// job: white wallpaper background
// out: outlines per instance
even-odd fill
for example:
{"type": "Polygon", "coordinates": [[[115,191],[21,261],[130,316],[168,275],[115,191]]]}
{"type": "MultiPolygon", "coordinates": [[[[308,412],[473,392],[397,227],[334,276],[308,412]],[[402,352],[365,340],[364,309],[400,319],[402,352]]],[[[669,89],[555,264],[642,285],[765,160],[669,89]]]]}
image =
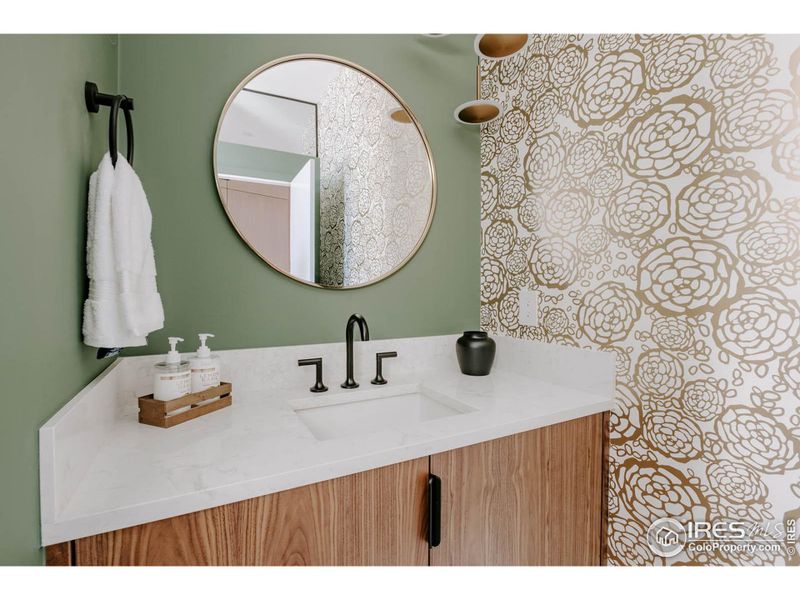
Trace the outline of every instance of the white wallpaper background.
{"type": "Polygon", "coordinates": [[[343,68],[341,74],[333,80],[318,107],[320,172],[320,281],[323,285],[338,286],[360,285],[376,279],[400,265],[416,246],[425,229],[430,211],[432,181],[429,174],[425,147],[414,125],[394,122],[388,115],[398,106],[396,100],[374,80],[349,68],[343,68]]]}
{"type": "Polygon", "coordinates": [[[522,54],[499,62],[481,61],[482,95],[504,104],[505,117],[482,128],[482,327],[514,336],[610,351],[617,356],[617,398],[610,425],[609,564],[620,565],[689,564],[798,564],[791,548],[753,553],[745,550],[685,552],[671,559],[658,558],[648,548],[644,534],[653,520],[664,516],[682,520],[743,520],[760,524],[800,517],[800,120],[800,36],[735,36],[537,35],[522,54]],[[539,297],[538,327],[519,324],[519,289],[532,288],[539,297]]]}

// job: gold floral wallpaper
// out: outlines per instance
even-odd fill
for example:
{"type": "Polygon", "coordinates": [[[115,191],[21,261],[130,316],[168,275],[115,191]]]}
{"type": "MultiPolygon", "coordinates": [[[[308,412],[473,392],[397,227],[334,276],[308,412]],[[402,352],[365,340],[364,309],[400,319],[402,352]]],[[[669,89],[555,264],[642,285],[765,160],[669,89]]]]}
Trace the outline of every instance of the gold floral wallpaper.
{"type": "Polygon", "coordinates": [[[481,94],[504,104],[504,117],[482,128],[482,327],[521,338],[599,349],[617,355],[617,396],[610,423],[609,564],[618,565],[697,564],[781,564],[798,562],[790,551],[705,550],[663,559],[651,553],[644,536],[653,519],[782,522],[800,510],[800,36],[644,35],[536,35],[523,53],[500,62],[481,61],[481,94]],[[525,287],[538,294],[538,325],[520,323],[519,291],[525,287]]]}

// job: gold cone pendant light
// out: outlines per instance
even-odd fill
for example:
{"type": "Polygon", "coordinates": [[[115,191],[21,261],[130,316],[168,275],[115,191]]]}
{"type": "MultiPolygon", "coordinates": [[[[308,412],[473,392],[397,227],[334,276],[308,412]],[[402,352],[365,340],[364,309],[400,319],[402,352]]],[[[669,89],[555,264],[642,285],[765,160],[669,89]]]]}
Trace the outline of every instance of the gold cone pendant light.
{"type": "Polygon", "coordinates": [[[478,99],[466,102],[456,108],[454,115],[455,119],[462,124],[471,125],[480,125],[489,123],[499,117],[502,111],[500,105],[494,101],[478,99]]]}
{"type": "Polygon", "coordinates": [[[390,118],[398,123],[407,124],[412,123],[411,118],[409,114],[405,109],[401,108],[396,108],[390,112],[390,118]]]}
{"type": "Polygon", "coordinates": [[[469,125],[481,125],[489,123],[502,116],[502,108],[500,104],[492,100],[484,100],[480,98],[480,65],[476,69],[476,100],[471,100],[460,105],[455,109],[454,114],[455,120],[462,124],[469,125]]]}
{"type": "MultiPolygon", "coordinates": [[[[513,55],[524,49],[528,42],[528,34],[481,34],[476,37],[474,46],[476,54],[481,58],[492,60],[499,60],[513,55]]],[[[492,100],[484,100],[480,98],[480,65],[476,73],[476,100],[466,102],[457,107],[454,112],[454,118],[460,123],[467,125],[481,125],[489,123],[502,116],[502,105],[492,100]]]]}
{"type": "Polygon", "coordinates": [[[509,57],[519,52],[527,45],[529,37],[527,34],[479,34],[475,40],[475,52],[479,57],[492,60],[497,60],[509,57]]]}

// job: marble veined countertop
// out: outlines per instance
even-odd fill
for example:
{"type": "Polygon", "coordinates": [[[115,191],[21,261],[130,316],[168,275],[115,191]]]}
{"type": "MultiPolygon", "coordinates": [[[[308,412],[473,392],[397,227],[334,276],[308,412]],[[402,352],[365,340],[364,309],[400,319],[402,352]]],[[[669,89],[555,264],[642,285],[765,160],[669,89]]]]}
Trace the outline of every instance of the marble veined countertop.
{"type": "MultiPolygon", "coordinates": [[[[272,386],[252,373],[278,356],[279,349],[232,351],[228,363],[242,365],[237,353],[258,352],[239,386],[234,375],[234,405],[167,430],[138,424],[135,398],[149,379],[150,356],[119,360],[44,426],[40,433],[42,494],[42,544],[47,545],[201,510],[441,452],[610,410],[613,396],[613,356],[498,337],[498,361],[491,375],[484,377],[462,376],[451,354],[455,335],[357,344],[361,388],[341,391],[333,374],[328,375],[330,391],[321,395],[308,392],[314,369],[302,371],[303,377],[275,375],[272,386]],[[378,390],[383,395],[421,390],[433,397],[442,396],[469,412],[406,425],[394,425],[332,439],[318,439],[294,410],[308,404],[360,399],[376,393],[377,387],[369,385],[369,363],[374,360],[372,349],[398,348],[414,360],[384,370],[390,382],[378,390]],[[539,352],[556,353],[545,361],[539,352]],[[504,351],[514,357],[503,361],[504,351]],[[432,367],[421,371],[420,363],[432,367]]],[[[326,355],[337,357],[342,343],[311,347],[293,347],[271,368],[276,375],[300,356],[326,355]]]]}

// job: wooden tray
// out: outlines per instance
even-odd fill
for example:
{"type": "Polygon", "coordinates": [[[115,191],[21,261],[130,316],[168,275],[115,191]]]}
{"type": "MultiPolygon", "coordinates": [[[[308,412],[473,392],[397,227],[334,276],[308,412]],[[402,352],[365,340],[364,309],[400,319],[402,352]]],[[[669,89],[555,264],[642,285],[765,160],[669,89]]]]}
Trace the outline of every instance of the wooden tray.
{"type": "Polygon", "coordinates": [[[171,427],[226,407],[232,404],[232,384],[224,382],[218,386],[196,393],[190,394],[168,401],[155,400],[151,394],[138,398],[139,412],[139,423],[165,428],[171,427]],[[175,413],[179,410],[187,406],[191,408],[175,413]]]}

